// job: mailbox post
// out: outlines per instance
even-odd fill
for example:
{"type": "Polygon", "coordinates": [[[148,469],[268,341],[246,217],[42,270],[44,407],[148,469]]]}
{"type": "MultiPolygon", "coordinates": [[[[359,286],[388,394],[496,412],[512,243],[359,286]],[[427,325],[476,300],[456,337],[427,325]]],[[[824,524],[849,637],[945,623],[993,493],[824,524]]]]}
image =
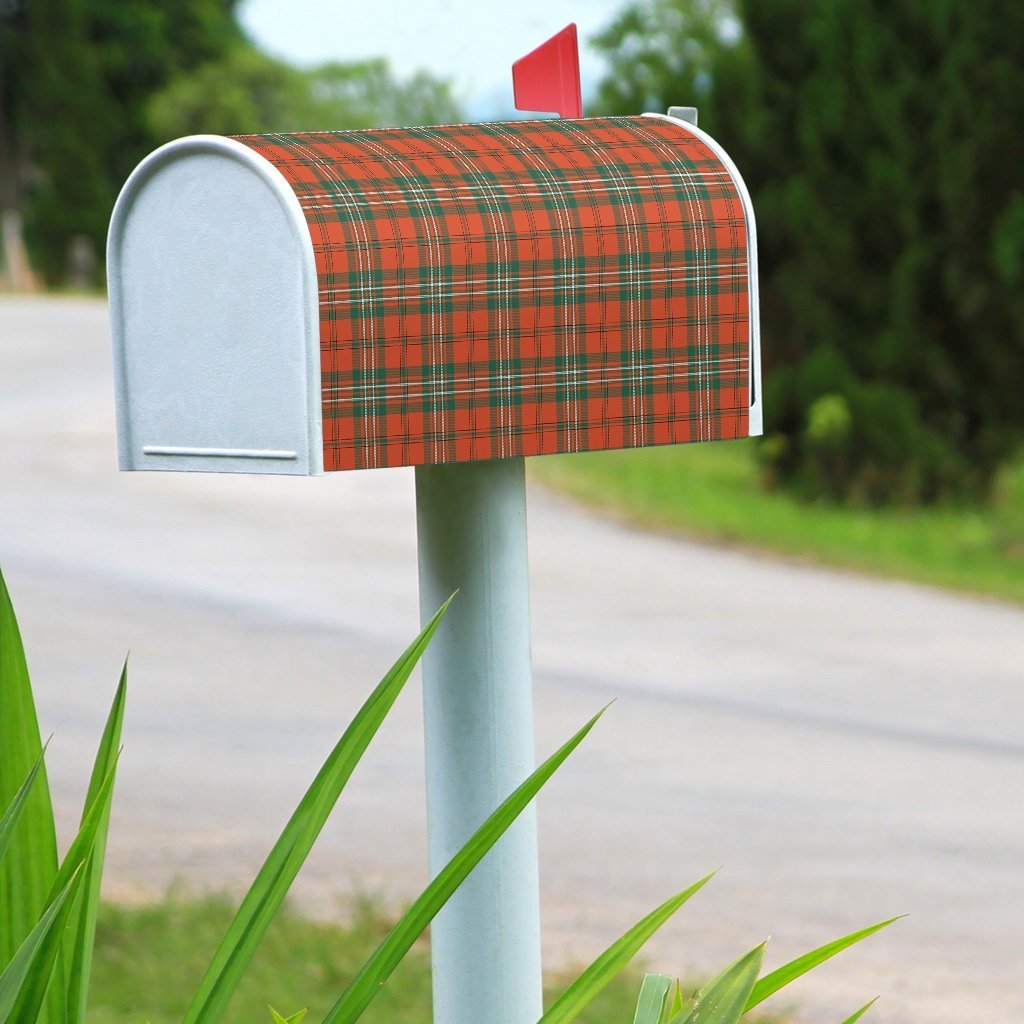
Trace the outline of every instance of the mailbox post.
{"type": "MultiPolygon", "coordinates": [[[[421,617],[426,620],[456,588],[461,591],[422,660],[430,873],[442,868],[491,812],[534,768],[524,459],[520,456],[502,460],[416,467],[421,617]]],[[[434,1011],[437,1024],[534,1024],[542,1013],[538,859],[535,815],[532,807],[525,811],[454,895],[435,920],[431,930],[434,1011]]]]}
{"type": "MultiPolygon", "coordinates": [[[[421,611],[425,619],[457,588],[461,591],[423,660],[430,864],[435,873],[491,811],[533,769],[533,746],[524,459],[528,456],[738,438],[762,432],[754,220],[744,183],[722,148],[694,125],[691,111],[673,108],[672,114],[363,131],[185,138],[154,151],[132,174],[118,199],[108,239],[108,266],[121,469],[318,475],[326,471],[415,466],[421,611]]],[[[528,812],[508,831],[437,917],[432,930],[436,1024],[532,1024],[542,1012],[536,819],[528,812]]],[[[574,28],[516,64],[517,101],[578,116],[579,91],[574,28]]]]}

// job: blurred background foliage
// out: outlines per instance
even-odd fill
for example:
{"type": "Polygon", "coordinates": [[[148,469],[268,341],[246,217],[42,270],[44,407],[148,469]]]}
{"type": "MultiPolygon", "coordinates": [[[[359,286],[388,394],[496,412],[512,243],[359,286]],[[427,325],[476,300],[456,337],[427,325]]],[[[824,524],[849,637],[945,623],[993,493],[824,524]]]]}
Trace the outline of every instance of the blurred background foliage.
{"type": "Polygon", "coordinates": [[[0,0],[0,210],[20,210],[32,266],[48,285],[60,285],[68,276],[69,242],[83,236],[101,253],[114,200],[131,170],[152,148],[181,135],[206,132],[219,134],[350,128],[455,121],[461,116],[447,83],[421,70],[400,81],[384,59],[300,69],[265,54],[246,38],[237,20],[239,0],[0,0]]]}
{"type": "Polygon", "coordinates": [[[630,4],[598,41],[612,64],[597,101],[602,112],[625,113],[695,102],[704,127],[724,144],[749,185],[757,218],[769,436],[758,451],[769,481],[782,481],[807,498],[830,496],[858,504],[927,502],[985,495],[1024,433],[1024,204],[1022,114],[1024,110],[1024,5],[1004,0],[644,0],[630,4]]]}
{"type": "Polygon", "coordinates": [[[417,124],[443,124],[458,120],[461,112],[445,83],[420,70],[403,82],[395,79],[385,59],[347,63],[333,63],[302,71],[255,49],[250,43],[232,45],[221,59],[207,62],[189,74],[177,77],[150,99],[147,120],[156,137],[174,138],[193,133],[240,134],[239,125],[257,125],[259,131],[331,130],[417,124]]]}
{"type": "MultiPolygon", "coordinates": [[[[703,125],[730,151],[750,187],[758,220],[768,435],[756,450],[763,485],[783,488],[807,500],[838,500],[858,507],[1005,500],[1013,462],[1024,437],[1024,213],[1022,113],[1024,102],[1024,4],[998,0],[631,0],[596,41],[609,66],[589,112],[630,113],[696,103],[703,125]]],[[[113,200],[132,167],[154,146],[182,134],[339,128],[457,121],[462,113],[447,83],[423,72],[399,79],[384,60],[299,69],[263,53],[246,38],[237,21],[237,0],[0,0],[0,210],[20,210],[33,266],[51,286],[67,280],[69,241],[86,237],[100,253],[113,200]]]]}

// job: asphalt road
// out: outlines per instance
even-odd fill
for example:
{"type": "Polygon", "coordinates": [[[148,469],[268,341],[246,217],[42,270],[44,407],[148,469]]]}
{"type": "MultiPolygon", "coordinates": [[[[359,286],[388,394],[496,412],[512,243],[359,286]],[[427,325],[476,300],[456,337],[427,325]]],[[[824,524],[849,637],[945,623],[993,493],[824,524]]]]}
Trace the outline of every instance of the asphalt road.
{"type": "MultiPolygon", "coordinates": [[[[801,1021],[837,1021],[876,993],[878,1024],[1019,1024],[1024,1009],[1024,609],[646,534],[601,520],[534,489],[530,512],[538,749],[546,753],[613,696],[616,705],[541,798],[543,913],[549,963],[587,958],[654,904],[712,867],[724,870],[651,947],[651,963],[666,971],[714,968],[771,933],[770,963],[895,912],[912,916],[793,987],[801,1021]]],[[[237,889],[248,879],[347,718],[417,628],[412,473],[406,470],[343,474],[312,480],[116,473],[106,310],[98,300],[0,299],[0,561],[15,597],[35,678],[59,813],[67,836],[122,657],[131,648],[131,693],[109,858],[109,895],[125,899],[161,893],[171,882],[237,889]]],[[[424,880],[422,745],[417,687],[411,684],[359,770],[297,886],[304,904],[326,914],[338,912],[342,894],[362,890],[400,900],[424,880]]]]}

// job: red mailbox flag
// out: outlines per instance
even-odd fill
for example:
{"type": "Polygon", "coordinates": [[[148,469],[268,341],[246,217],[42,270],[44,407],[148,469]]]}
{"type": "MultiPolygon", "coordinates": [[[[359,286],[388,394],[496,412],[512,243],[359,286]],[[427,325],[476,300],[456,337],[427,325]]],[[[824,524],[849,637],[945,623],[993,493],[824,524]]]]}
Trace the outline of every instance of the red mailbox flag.
{"type": "Polygon", "coordinates": [[[578,53],[577,32],[575,22],[570,24],[512,65],[515,109],[538,112],[554,112],[565,118],[579,118],[583,116],[578,53]]]}

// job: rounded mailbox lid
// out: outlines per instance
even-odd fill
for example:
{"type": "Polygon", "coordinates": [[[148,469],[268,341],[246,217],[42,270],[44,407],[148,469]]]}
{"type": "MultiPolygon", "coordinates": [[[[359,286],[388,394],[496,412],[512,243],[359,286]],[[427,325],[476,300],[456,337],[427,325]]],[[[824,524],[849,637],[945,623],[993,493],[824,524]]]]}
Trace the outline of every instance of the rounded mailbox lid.
{"type": "Polygon", "coordinates": [[[108,241],[108,270],[113,332],[120,466],[127,469],[314,474],[323,471],[316,271],[310,238],[298,201],[277,169],[250,149],[228,138],[195,135],[155,150],[134,172],[117,200],[108,241]]]}

